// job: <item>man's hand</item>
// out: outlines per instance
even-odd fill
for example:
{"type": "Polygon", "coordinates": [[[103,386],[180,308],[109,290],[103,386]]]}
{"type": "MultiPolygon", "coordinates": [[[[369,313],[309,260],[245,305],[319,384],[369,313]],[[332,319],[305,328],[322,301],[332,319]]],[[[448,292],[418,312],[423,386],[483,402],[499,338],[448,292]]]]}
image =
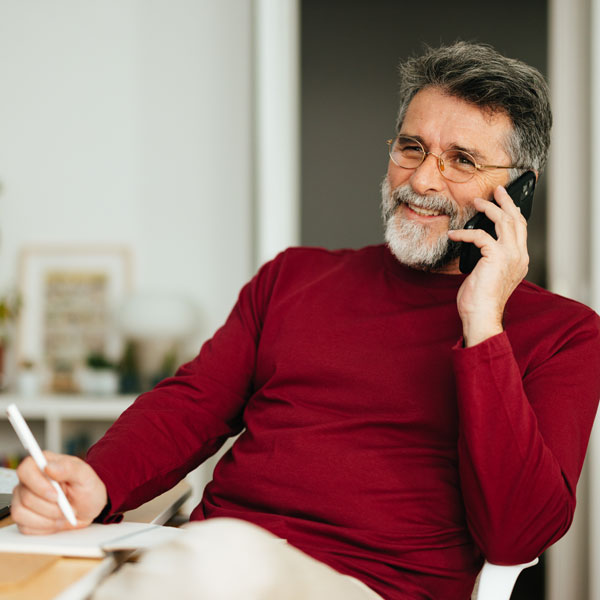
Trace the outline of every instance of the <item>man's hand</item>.
{"type": "Polygon", "coordinates": [[[498,186],[493,193],[498,206],[491,202],[479,198],[475,199],[475,207],[494,222],[498,239],[494,240],[491,236],[482,230],[462,230],[450,231],[448,235],[454,241],[471,242],[480,248],[482,257],[470,275],[466,278],[458,292],[457,299],[458,312],[463,323],[463,334],[466,346],[472,346],[503,331],[503,319],[504,309],[509,297],[527,273],[529,261],[527,246],[527,222],[503,186],[498,186]]]}
{"type": "MultiPolygon", "coordinates": [[[[31,457],[26,457],[18,467],[17,472],[20,482],[14,489],[11,510],[11,515],[21,532],[27,534],[49,534],[65,529],[73,529],[63,515],[57,503],[57,494],[47,478],[40,470],[31,457]]],[[[76,515],[78,528],[88,526],[107,504],[107,492],[104,484],[93,469],[88,464],[76,457],[56,454],[46,451],[44,453],[48,462],[45,473],[60,484],[76,515]]]]}

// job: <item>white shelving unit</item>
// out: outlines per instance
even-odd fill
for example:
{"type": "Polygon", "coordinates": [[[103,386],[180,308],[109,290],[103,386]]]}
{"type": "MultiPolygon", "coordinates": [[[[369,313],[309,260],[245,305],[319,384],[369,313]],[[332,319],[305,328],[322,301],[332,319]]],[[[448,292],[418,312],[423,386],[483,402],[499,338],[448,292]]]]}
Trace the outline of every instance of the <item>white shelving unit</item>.
{"type": "MultiPolygon", "coordinates": [[[[11,403],[16,403],[42,448],[57,452],[65,452],[65,442],[71,437],[79,432],[87,432],[91,444],[97,441],[120,415],[127,408],[135,401],[137,395],[123,395],[111,396],[71,394],[67,395],[50,394],[28,397],[8,393],[0,395],[0,455],[4,454],[25,455],[24,451],[6,416],[6,407],[11,403]]],[[[211,478],[213,469],[218,459],[232,443],[230,441],[216,456],[211,458],[186,477],[193,489],[192,497],[186,502],[183,511],[189,513],[201,499],[203,488],[211,478]]]]}
{"type": "Polygon", "coordinates": [[[14,452],[23,453],[17,438],[8,422],[5,409],[11,403],[17,404],[24,417],[28,422],[43,448],[56,452],[64,452],[64,445],[67,437],[77,430],[89,432],[91,442],[96,441],[126,408],[132,404],[136,395],[103,396],[61,395],[44,395],[29,397],[10,394],[0,394],[0,452],[14,452]]]}

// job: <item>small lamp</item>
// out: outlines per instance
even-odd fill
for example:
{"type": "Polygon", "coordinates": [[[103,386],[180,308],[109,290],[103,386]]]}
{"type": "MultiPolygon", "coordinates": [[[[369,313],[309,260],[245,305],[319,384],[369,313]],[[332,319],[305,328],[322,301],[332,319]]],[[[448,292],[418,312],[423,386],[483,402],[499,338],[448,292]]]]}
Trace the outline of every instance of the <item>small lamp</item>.
{"type": "Polygon", "coordinates": [[[167,293],[146,293],[135,293],[126,299],[117,311],[116,318],[120,330],[126,340],[135,345],[137,364],[144,388],[149,387],[158,380],[173,373],[165,372],[164,364],[171,359],[175,362],[179,361],[182,348],[185,342],[198,333],[200,320],[198,311],[194,303],[184,296],[167,293]]]}

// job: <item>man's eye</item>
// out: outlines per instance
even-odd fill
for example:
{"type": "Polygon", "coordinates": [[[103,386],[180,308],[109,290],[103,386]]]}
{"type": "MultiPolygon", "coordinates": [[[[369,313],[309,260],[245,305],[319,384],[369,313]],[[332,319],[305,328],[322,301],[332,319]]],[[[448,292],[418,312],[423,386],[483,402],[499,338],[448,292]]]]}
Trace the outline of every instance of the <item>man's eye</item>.
{"type": "Polygon", "coordinates": [[[413,154],[417,153],[419,154],[423,153],[423,149],[419,146],[414,144],[406,143],[399,143],[398,146],[399,151],[403,152],[404,153],[411,153],[413,154]]]}
{"type": "Polygon", "coordinates": [[[448,152],[444,157],[444,161],[449,163],[455,166],[465,168],[475,168],[476,164],[474,160],[470,155],[460,152],[448,152]]]}

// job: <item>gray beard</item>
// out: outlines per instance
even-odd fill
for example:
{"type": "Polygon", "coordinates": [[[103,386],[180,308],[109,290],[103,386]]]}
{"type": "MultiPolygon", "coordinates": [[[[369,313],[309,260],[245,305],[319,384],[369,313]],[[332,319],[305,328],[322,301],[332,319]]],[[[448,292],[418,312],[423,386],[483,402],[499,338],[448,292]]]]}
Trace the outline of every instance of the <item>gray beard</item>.
{"type": "Polygon", "coordinates": [[[416,222],[403,219],[397,215],[397,210],[400,205],[409,203],[422,208],[438,211],[449,216],[449,229],[462,229],[468,220],[478,213],[474,207],[465,207],[461,212],[454,202],[442,196],[422,196],[414,192],[409,183],[392,190],[386,175],[381,185],[382,205],[382,213],[385,229],[385,239],[391,251],[399,261],[407,266],[423,270],[439,270],[460,256],[461,243],[450,240],[444,232],[435,240],[428,242],[429,228],[416,222]]]}

